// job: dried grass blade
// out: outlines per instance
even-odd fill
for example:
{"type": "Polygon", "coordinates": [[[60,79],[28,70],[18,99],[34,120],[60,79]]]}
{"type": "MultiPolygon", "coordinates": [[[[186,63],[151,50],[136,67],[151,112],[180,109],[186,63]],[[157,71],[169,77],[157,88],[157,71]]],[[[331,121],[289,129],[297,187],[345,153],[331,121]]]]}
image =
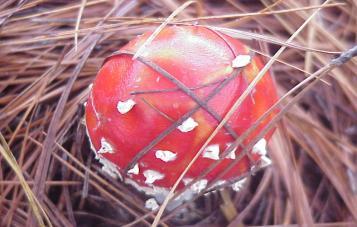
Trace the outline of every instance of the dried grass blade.
{"type": "Polygon", "coordinates": [[[39,226],[44,227],[46,226],[44,221],[43,218],[44,218],[48,226],[52,226],[52,225],[47,215],[39,202],[32,191],[30,187],[26,181],[24,177],[21,169],[11,151],[6,142],[6,141],[1,132],[0,133],[0,153],[15,173],[18,178],[23,189],[29,202],[29,204],[35,216],[39,226]]]}

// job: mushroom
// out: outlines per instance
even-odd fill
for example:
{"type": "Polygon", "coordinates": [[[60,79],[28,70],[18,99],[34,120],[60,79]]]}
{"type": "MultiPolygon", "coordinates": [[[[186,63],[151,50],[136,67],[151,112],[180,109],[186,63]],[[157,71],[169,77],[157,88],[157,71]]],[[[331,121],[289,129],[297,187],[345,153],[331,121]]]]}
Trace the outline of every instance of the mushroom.
{"type": "MultiPolygon", "coordinates": [[[[170,189],[213,130],[264,65],[259,56],[252,55],[248,46],[231,37],[201,26],[168,26],[162,30],[146,48],[143,55],[133,60],[133,56],[152,33],[146,33],[137,37],[106,59],[95,80],[86,107],[85,118],[88,135],[97,155],[102,159],[110,161],[125,178],[140,190],[152,195],[156,189],[166,193],[170,189]]],[[[268,72],[256,86],[253,91],[240,106],[227,123],[214,138],[203,153],[186,174],[185,179],[195,179],[205,169],[220,158],[227,146],[246,130],[266,111],[277,101],[276,87],[268,72]]],[[[238,156],[242,149],[238,148],[234,150],[200,181],[193,185],[192,190],[196,193],[202,190],[238,156]]],[[[227,174],[222,177],[221,181],[229,180],[240,176],[251,169],[251,161],[245,155],[227,174]]],[[[271,135],[270,131],[254,148],[250,155],[254,162],[267,157],[264,148],[271,135]]],[[[260,131],[277,112],[273,112],[242,144],[247,144],[254,139],[260,131]]],[[[150,199],[149,207],[155,207],[153,203],[150,199]]],[[[185,184],[181,182],[179,188],[183,188],[185,184]]]]}

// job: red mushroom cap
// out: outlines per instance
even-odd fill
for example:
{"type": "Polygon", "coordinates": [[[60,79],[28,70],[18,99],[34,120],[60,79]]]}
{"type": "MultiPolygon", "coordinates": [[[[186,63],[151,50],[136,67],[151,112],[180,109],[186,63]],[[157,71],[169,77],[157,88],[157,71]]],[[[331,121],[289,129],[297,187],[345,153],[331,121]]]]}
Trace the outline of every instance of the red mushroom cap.
{"type": "MultiPolygon", "coordinates": [[[[139,186],[170,188],[195,155],[226,113],[255,77],[263,66],[262,62],[258,56],[252,56],[248,47],[235,39],[203,27],[195,26],[173,26],[164,28],[146,48],[140,58],[133,60],[133,55],[143,44],[152,33],[146,33],[136,38],[123,47],[120,51],[107,59],[96,78],[86,106],[86,126],[94,150],[106,169],[115,175],[129,167],[126,177],[139,186]],[[132,161],[145,147],[147,152],[134,163],[132,161]],[[207,102],[207,98],[215,92],[226,80],[225,86],[207,102]],[[197,108],[197,101],[206,103],[205,107],[197,108]],[[182,118],[196,108],[191,117],[182,118]],[[175,121],[185,120],[174,127],[175,121]],[[160,140],[156,139],[160,135],[165,135],[160,140]],[[239,72],[238,76],[234,77],[235,72],[239,72]],[[186,87],[190,93],[184,91],[186,87]],[[172,131],[166,131],[171,127],[172,131]]],[[[230,119],[226,128],[222,128],[185,176],[184,182],[188,182],[201,174],[204,170],[218,159],[220,155],[235,138],[249,128],[277,100],[276,89],[271,76],[267,73],[230,119]]],[[[201,181],[202,188],[225,169],[242,150],[238,149],[228,156],[201,181]]],[[[249,159],[245,156],[220,180],[228,180],[240,176],[251,168],[249,159]]],[[[265,155],[263,151],[268,135],[253,148],[252,157],[256,160],[265,155]]],[[[272,113],[243,143],[246,144],[253,139],[263,126],[276,114],[272,113]]]]}

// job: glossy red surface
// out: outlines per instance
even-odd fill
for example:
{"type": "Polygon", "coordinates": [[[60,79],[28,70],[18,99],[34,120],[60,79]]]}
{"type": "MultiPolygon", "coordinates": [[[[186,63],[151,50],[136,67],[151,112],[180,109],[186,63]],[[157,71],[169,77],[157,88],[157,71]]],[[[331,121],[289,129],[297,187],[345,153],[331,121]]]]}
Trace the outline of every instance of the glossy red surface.
{"type": "MultiPolygon", "coordinates": [[[[134,91],[140,91],[176,88],[176,85],[163,76],[137,60],[132,60],[131,56],[125,55],[119,55],[110,58],[103,66],[96,77],[86,108],[86,123],[91,141],[95,149],[99,150],[101,146],[101,139],[105,138],[113,147],[114,153],[104,153],[103,157],[113,162],[121,169],[127,166],[134,156],[151,142],[159,134],[173,123],[149,105],[151,105],[175,121],[195,106],[195,101],[182,91],[167,92],[163,93],[130,95],[134,91]],[[137,103],[128,113],[122,114],[117,111],[117,102],[132,99],[137,103]]],[[[164,28],[144,52],[143,57],[155,63],[164,69],[188,87],[194,87],[224,79],[231,75],[233,71],[231,64],[236,55],[249,55],[249,49],[240,42],[228,36],[214,32],[206,28],[194,26],[177,26],[164,28]]],[[[207,111],[200,109],[192,117],[199,125],[190,132],[182,132],[177,129],[155,146],[149,153],[139,160],[139,174],[129,174],[130,178],[145,186],[145,178],[143,174],[144,170],[154,170],[165,175],[163,179],[154,181],[153,186],[171,187],[193,157],[197,152],[218,123],[207,111]],[[155,157],[156,150],[168,150],[177,154],[177,158],[173,161],[165,162],[155,157]]],[[[267,73],[251,94],[238,109],[229,121],[230,125],[239,136],[261,115],[277,100],[276,89],[270,75],[267,73]]],[[[259,57],[255,56],[250,63],[241,71],[240,75],[228,84],[221,92],[208,102],[209,106],[222,117],[226,114],[237,99],[244,91],[250,82],[257,74],[263,65],[259,57]]],[[[216,160],[200,157],[186,175],[186,178],[194,178],[216,160]]],[[[210,144],[219,144],[221,152],[226,148],[226,144],[233,142],[233,138],[228,134],[226,130],[222,129],[210,144]]],[[[238,176],[250,168],[247,158],[243,158],[223,179],[228,179],[238,176]]],[[[151,33],[147,33],[131,41],[121,49],[134,52],[141,46],[151,33]]],[[[232,159],[226,159],[205,178],[210,180],[225,169],[232,159]]],[[[202,99],[208,95],[218,84],[194,90],[195,94],[202,99]]],[[[272,116],[260,125],[264,126],[272,116]]],[[[249,138],[254,138],[257,131],[249,138]]]]}

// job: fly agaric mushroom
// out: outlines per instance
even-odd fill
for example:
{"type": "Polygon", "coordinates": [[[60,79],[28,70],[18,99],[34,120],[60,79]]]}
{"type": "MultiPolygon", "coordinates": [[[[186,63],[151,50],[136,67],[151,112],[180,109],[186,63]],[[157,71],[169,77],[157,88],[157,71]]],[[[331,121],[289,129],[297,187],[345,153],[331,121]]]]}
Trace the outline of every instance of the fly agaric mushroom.
{"type": "MultiPolygon", "coordinates": [[[[153,196],[159,190],[167,192],[224,116],[258,73],[263,65],[260,58],[251,54],[249,48],[236,39],[204,27],[196,26],[173,26],[164,28],[144,50],[139,58],[133,59],[133,55],[139,49],[152,33],[146,33],[136,38],[106,59],[94,82],[86,107],[86,124],[89,137],[96,155],[110,174],[119,176],[124,173],[125,181],[153,196]]],[[[189,170],[179,187],[180,188],[201,174],[203,170],[218,160],[223,152],[266,111],[277,101],[276,88],[268,72],[207,147],[203,153],[189,170]]],[[[201,180],[190,187],[194,192],[198,192],[206,187],[207,183],[224,170],[241,152],[240,147],[229,154],[211,171],[201,180]]],[[[220,182],[239,177],[252,167],[248,157],[244,156],[228,173],[223,176],[220,182]]],[[[250,157],[255,161],[266,158],[265,144],[271,136],[267,135],[253,147],[250,157]]],[[[276,113],[273,112],[270,116],[260,123],[259,127],[242,143],[249,144],[276,113]]],[[[150,200],[151,207],[155,207],[150,200]]]]}

